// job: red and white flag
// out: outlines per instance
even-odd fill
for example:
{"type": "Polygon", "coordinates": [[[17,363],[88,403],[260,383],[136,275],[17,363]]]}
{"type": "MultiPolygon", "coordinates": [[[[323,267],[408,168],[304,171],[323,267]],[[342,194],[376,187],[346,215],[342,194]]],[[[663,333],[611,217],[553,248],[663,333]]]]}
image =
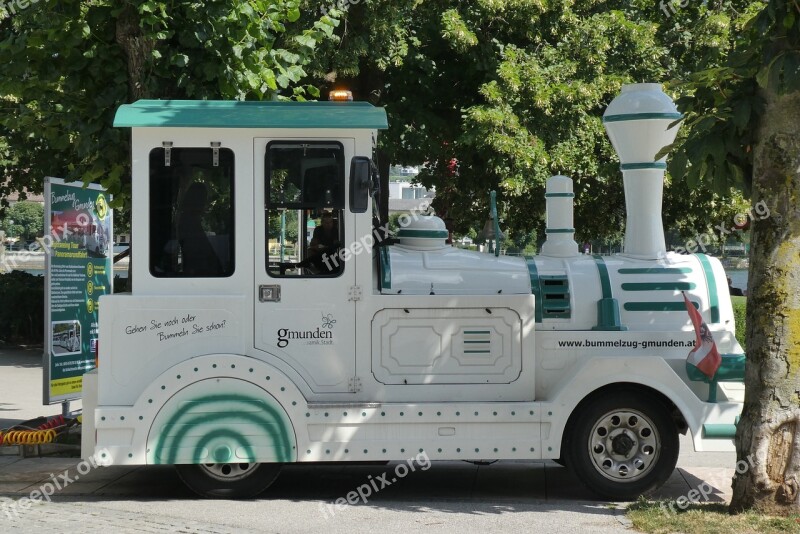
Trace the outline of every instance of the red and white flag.
{"type": "Polygon", "coordinates": [[[694,327],[696,335],[695,347],[688,353],[687,361],[711,379],[714,376],[721,364],[721,358],[710,331],[704,322],[699,312],[682,291],[687,310],[694,327]]]}

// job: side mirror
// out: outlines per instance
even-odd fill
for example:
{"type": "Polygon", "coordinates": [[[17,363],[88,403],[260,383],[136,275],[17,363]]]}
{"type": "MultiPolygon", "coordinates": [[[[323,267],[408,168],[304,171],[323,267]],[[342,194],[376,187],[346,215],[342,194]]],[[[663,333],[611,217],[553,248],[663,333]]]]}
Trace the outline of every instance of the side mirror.
{"type": "Polygon", "coordinates": [[[369,198],[372,175],[372,162],[369,157],[359,156],[354,156],[351,161],[349,188],[349,197],[350,211],[353,213],[363,213],[367,211],[369,198]]]}

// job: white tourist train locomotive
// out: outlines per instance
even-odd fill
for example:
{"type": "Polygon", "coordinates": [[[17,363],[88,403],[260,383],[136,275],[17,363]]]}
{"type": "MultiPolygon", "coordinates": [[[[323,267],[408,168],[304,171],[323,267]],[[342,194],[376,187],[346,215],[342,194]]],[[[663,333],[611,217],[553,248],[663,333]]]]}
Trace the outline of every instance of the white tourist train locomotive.
{"type": "Polygon", "coordinates": [[[607,498],[628,499],[662,485],[676,465],[679,433],[689,432],[698,451],[733,450],[733,433],[743,400],[744,353],[734,336],[735,326],[725,273],[718,259],[701,254],[681,255],[666,251],[660,213],[665,163],[654,155],[675,138],[676,107],[655,83],[625,86],[603,117],[622,164],[627,204],[625,253],[605,257],[580,254],[572,234],[572,180],[555,176],[547,184],[547,240],[540,255],[525,260],[449,247],[444,223],[435,216],[410,216],[396,239],[380,241],[373,213],[382,189],[371,160],[379,130],[388,127],[384,110],[361,102],[283,102],[141,101],[119,108],[114,125],[132,128],[132,235],[138,246],[132,257],[133,292],[101,297],[99,368],[84,377],[84,456],[96,453],[116,465],[174,464],[190,487],[202,495],[252,496],[269,486],[286,462],[399,461],[424,451],[433,460],[560,459],[591,489],[607,498]],[[712,380],[685,363],[696,338],[682,294],[700,311],[723,358],[712,380]]]}

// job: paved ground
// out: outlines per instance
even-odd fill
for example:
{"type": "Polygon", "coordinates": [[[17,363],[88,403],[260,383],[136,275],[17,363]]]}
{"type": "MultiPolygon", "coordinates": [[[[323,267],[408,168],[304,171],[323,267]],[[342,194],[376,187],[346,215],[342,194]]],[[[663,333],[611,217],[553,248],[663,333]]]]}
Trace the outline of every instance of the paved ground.
{"type": "MultiPolygon", "coordinates": [[[[0,532],[148,532],[178,531],[183,532],[365,532],[379,529],[386,533],[476,531],[507,532],[530,530],[573,534],[583,528],[597,533],[629,532],[620,504],[599,502],[579,484],[566,469],[550,461],[505,461],[482,467],[462,462],[434,462],[428,471],[418,470],[369,498],[368,502],[338,510],[331,503],[393,467],[389,465],[288,465],[274,485],[258,499],[246,501],[214,501],[198,499],[185,488],[171,467],[121,467],[93,468],[75,458],[21,458],[17,456],[0,456],[0,532]],[[53,493],[50,503],[36,504],[25,510],[26,498],[35,492],[53,493]]],[[[35,416],[60,414],[60,406],[41,407],[41,350],[0,350],[0,428],[35,416]]],[[[678,468],[657,496],[672,499],[683,496],[704,482],[714,488],[709,499],[718,502],[729,500],[734,453],[693,453],[690,439],[682,437],[678,468]]]]}
{"type": "MultiPolygon", "coordinates": [[[[61,405],[46,406],[42,405],[43,393],[42,360],[43,349],[39,347],[18,348],[12,349],[4,348],[0,344],[0,428],[6,428],[14,424],[40,416],[47,415],[55,415],[61,413],[61,405]]],[[[81,405],[80,401],[71,402],[71,409],[80,409],[81,405]]]]}

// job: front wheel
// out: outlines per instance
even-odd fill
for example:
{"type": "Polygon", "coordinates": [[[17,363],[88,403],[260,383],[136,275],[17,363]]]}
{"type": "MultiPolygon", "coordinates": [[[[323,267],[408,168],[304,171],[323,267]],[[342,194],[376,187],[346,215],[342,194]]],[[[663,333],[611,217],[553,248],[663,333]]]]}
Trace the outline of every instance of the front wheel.
{"type": "Polygon", "coordinates": [[[221,464],[199,464],[175,465],[179,476],[190,489],[202,497],[213,498],[253,498],[268,488],[279,475],[282,465],[277,463],[223,463],[221,464]]]}
{"type": "Polygon", "coordinates": [[[661,486],[669,477],[676,466],[679,448],[677,429],[667,410],[659,401],[630,391],[605,396],[585,405],[575,421],[569,434],[566,450],[567,464],[581,481],[591,490],[601,496],[613,500],[632,500],[661,486]]]}

